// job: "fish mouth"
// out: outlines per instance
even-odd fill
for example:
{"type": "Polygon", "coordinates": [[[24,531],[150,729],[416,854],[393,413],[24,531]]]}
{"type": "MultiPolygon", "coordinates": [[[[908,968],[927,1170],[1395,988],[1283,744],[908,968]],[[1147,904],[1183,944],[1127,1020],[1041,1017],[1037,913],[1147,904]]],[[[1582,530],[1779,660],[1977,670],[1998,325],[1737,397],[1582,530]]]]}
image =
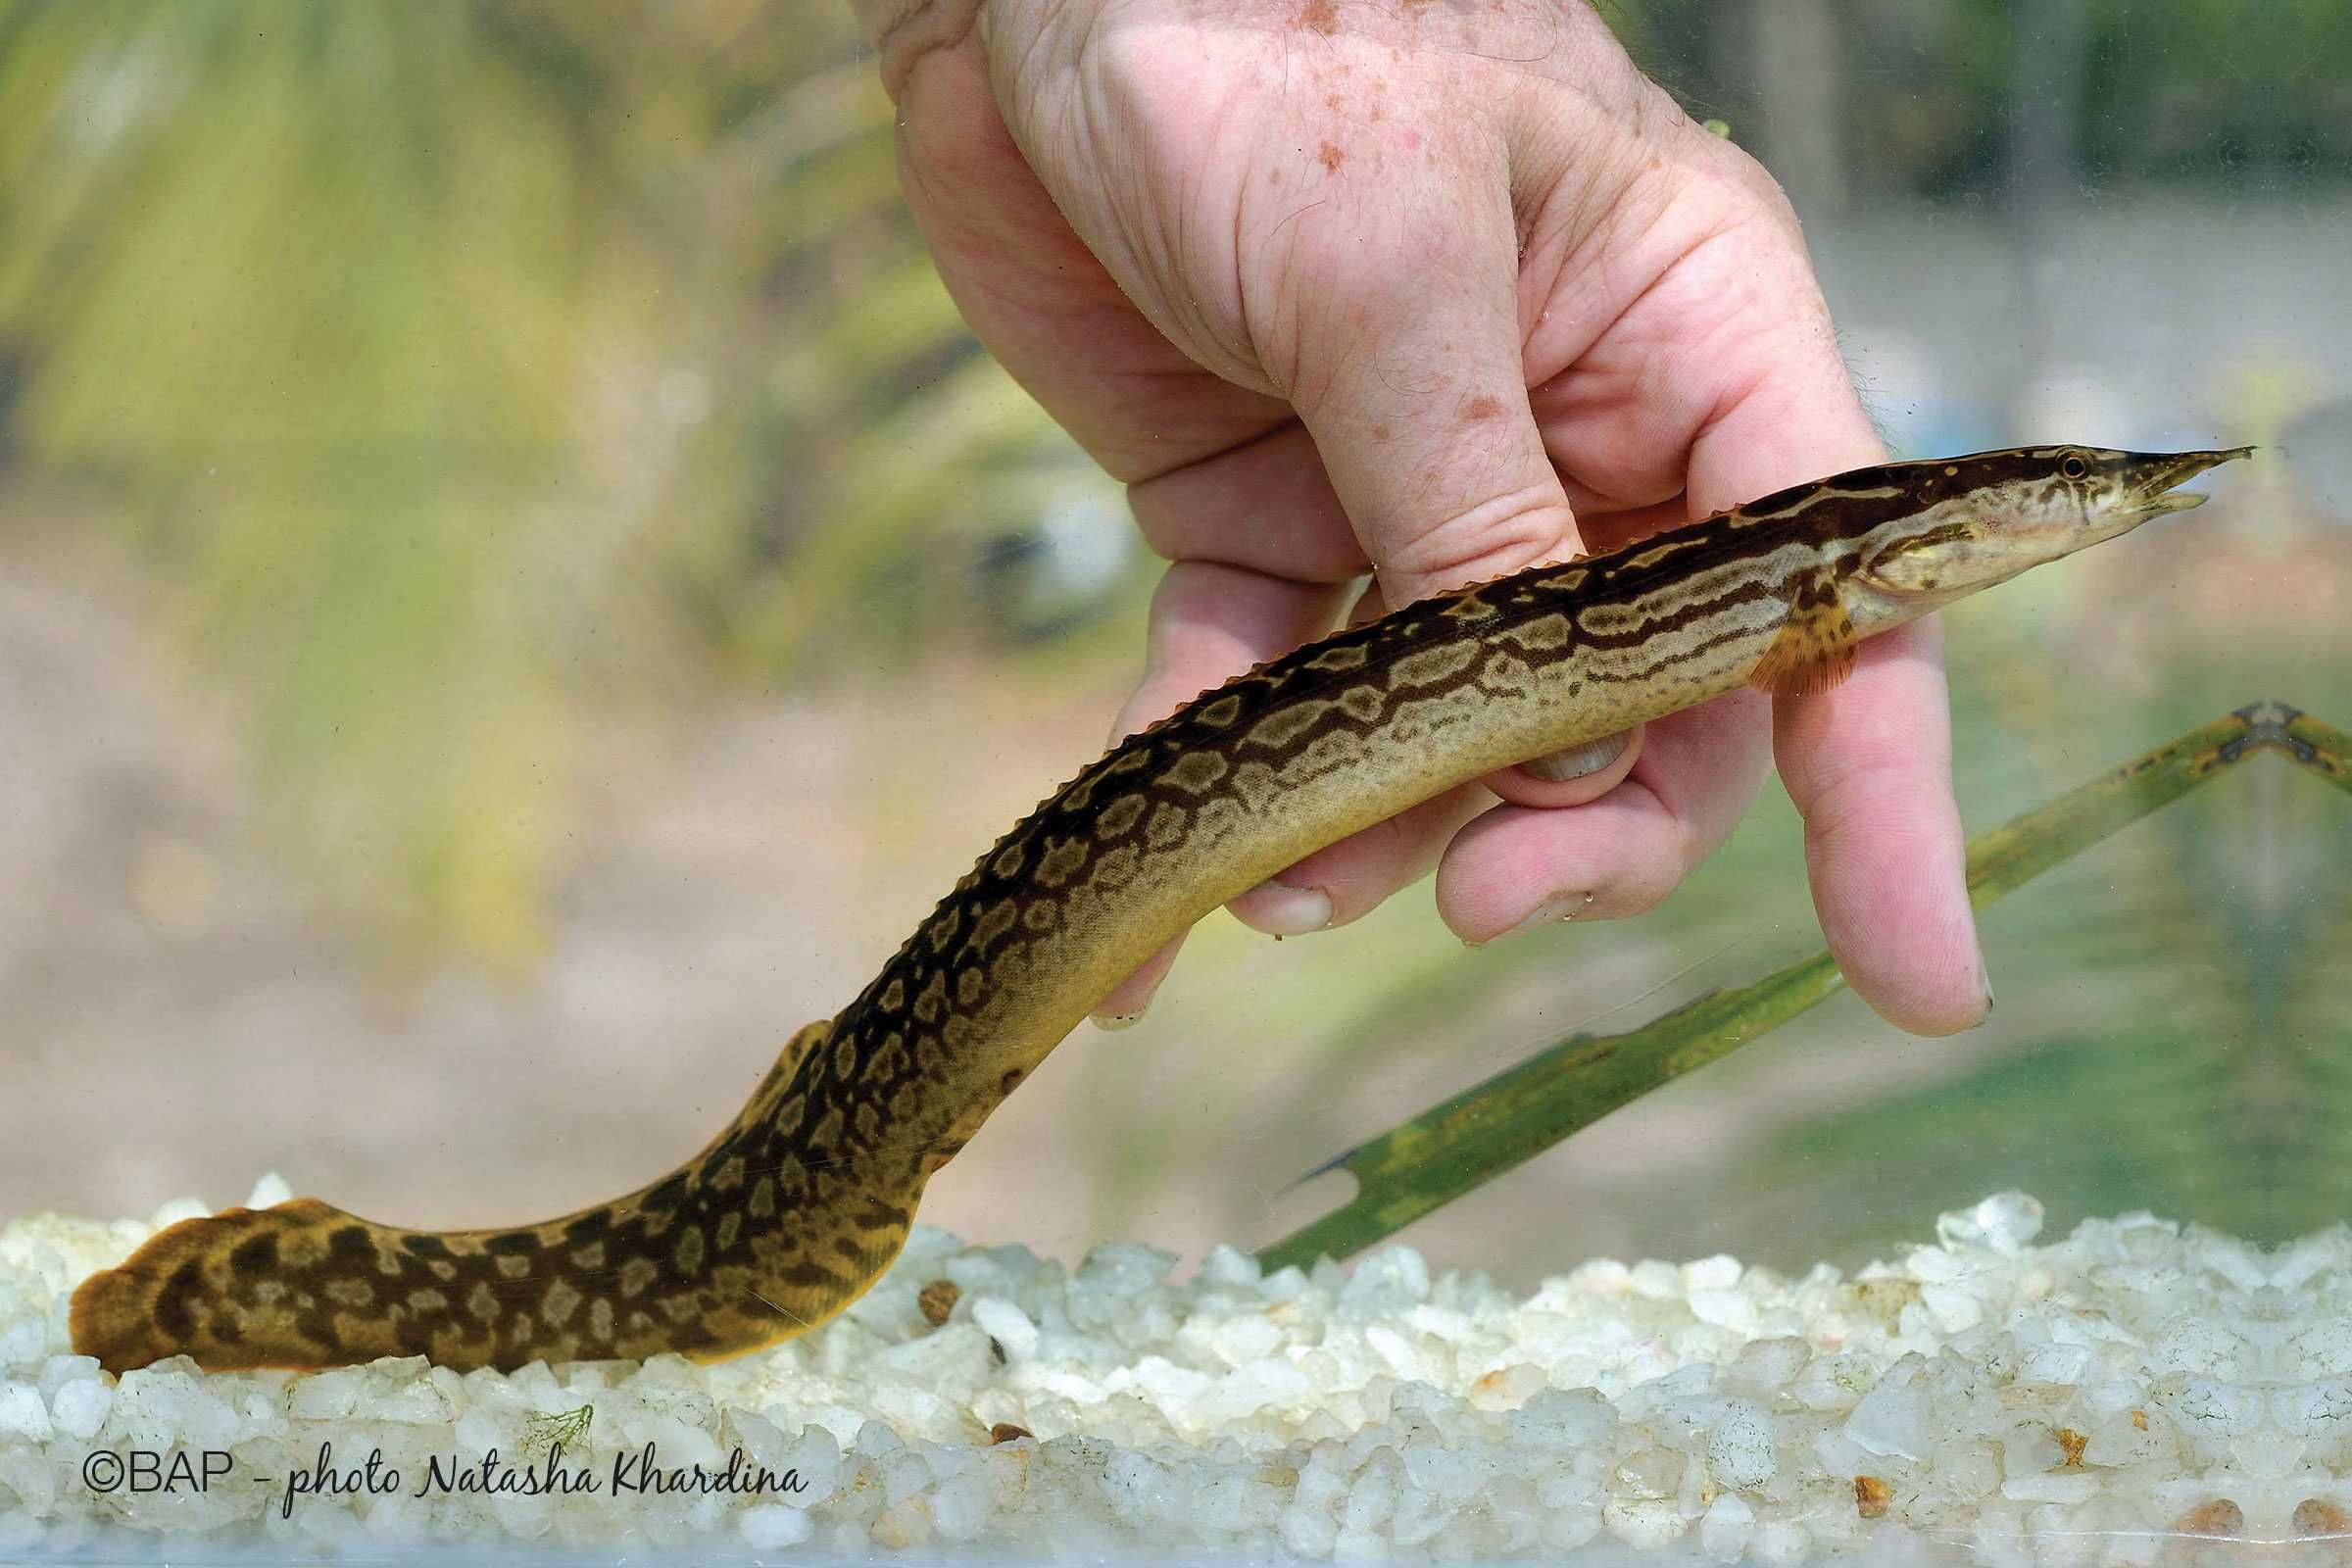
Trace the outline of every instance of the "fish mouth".
{"type": "Polygon", "coordinates": [[[2221,464],[2250,457],[2255,449],[2250,446],[2172,454],[2134,454],[2132,464],[2141,471],[2132,487],[2134,507],[2145,516],[2194,510],[2209,498],[2205,493],[2176,491],[2176,487],[2221,464]]]}

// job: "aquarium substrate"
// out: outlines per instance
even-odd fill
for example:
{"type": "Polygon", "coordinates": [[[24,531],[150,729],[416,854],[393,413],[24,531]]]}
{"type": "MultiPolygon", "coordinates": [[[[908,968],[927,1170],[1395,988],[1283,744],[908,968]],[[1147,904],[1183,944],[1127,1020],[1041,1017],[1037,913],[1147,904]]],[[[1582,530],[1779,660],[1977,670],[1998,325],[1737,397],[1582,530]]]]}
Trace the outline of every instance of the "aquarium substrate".
{"type": "MultiPolygon", "coordinates": [[[[2091,1563],[2168,1561],[2182,1533],[2251,1542],[2309,1541],[2352,1532],[2352,1230],[2340,1226],[2272,1250],[2142,1214],[2088,1221],[2045,1247],[2035,1200],[2005,1193],[1939,1220],[1935,1241],[1849,1276],[1822,1265],[1794,1279],[1722,1255],[1683,1264],[1590,1262],[1519,1297],[1474,1274],[1433,1275],[1410,1248],[1273,1274],[1227,1248],[1178,1281],[1169,1254],[1133,1244],[1097,1246],[1076,1268],[919,1227],[887,1277],[830,1326],[769,1351],[706,1367],[673,1357],[461,1374],[413,1358],[330,1371],[206,1374],[177,1359],[114,1378],[70,1351],[66,1303],[74,1283],[199,1205],[174,1203],[142,1223],[30,1217],[0,1230],[0,1558],[244,1544],[305,1554],[480,1539],[569,1548],[668,1546],[767,1557],[978,1554],[1486,1560],[1580,1552],[1786,1563],[1920,1554],[2091,1563]]],[[[251,1202],[287,1196],[270,1177],[251,1202]]]]}

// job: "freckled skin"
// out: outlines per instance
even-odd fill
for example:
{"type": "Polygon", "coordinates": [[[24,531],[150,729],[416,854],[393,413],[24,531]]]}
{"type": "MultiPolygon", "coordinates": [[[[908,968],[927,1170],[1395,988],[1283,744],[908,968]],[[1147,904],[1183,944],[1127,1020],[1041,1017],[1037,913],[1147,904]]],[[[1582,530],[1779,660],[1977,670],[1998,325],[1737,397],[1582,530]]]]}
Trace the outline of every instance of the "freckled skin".
{"type": "Polygon", "coordinates": [[[312,1198],[181,1222],[78,1286],[70,1307],[74,1348],[117,1373],[178,1353],[212,1369],[323,1366],[418,1353],[455,1369],[674,1352],[713,1360],[794,1338],[854,1301],[899,1253],[926,1182],[1111,987],[1195,920],[1314,850],[1494,768],[1597,740],[1755,681],[1783,694],[1836,683],[1859,639],[2197,500],[2163,492],[2238,452],[2147,455],[2045,447],[1862,470],[1787,491],[1584,563],[1544,565],[1396,612],[1260,665],[1121,744],[1046,801],[988,853],[839,1017],[796,1034],[735,1120],[687,1164],[614,1201],[517,1229],[425,1233],[362,1220],[312,1198]]]}

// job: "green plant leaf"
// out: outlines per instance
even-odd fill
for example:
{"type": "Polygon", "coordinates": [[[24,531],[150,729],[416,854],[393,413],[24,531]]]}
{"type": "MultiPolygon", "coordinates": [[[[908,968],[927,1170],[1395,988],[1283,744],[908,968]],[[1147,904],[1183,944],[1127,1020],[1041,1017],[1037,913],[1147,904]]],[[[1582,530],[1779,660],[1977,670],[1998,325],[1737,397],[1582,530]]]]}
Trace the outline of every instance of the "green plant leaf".
{"type": "MultiPolygon", "coordinates": [[[[1640,1028],[1616,1035],[1574,1035],[1338,1156],[1309,1174],[1345,1168],[1359,1181],[1353,1200],[1259,1251],[1258,1259],[1268,1269],[1350,1255],[1477,1188],[1660,1086],[1717,1060],[1835,995],[1844,984],[1827,952],[1796,961],[1744,988],[1708,994],[1640,1028]]],[[[1967,885],[1979,909],[2263,751],[2284,755],[2342,784],[2345,737],[2278,704],[2258,704],[2214,720],[1970,842],[1967,885]]]]}

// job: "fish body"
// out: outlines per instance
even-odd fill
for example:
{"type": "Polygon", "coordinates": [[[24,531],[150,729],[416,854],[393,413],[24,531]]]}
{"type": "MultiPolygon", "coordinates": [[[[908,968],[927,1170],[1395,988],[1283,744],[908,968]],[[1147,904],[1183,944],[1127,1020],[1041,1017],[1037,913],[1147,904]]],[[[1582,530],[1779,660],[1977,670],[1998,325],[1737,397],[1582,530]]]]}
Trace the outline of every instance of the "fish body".
{"type": "Polygon", "coordinates": [[[1320,847],[1500,767],[1605,738],[1753,683],[1785,697],[1822,691],[1845,677],[1860,640],[2204,498],[2173,487],[2249,449],[2159,454],[2044,446],[1878,466],[1797,486],[1598,557],[1545,565],[1414,604],[1259,665],[1118,745],[1040,805],[983,857],[844,1011],[796,1034],[737,1118],[693,1160],[627,1197],[530,1226],[425,1233],[363,1220],[311,1198],[179,1222],[76,1289],[71,1308],[74,1348],[118,1372],[177,1353],[210,1368],[315,1367],[417,1353],[454,1368],[676,1353],[716,1360],[805,1333],[858,1298],[900,1251],[927,1181],[1115,984],[1197,919],[1320,847]]]}

